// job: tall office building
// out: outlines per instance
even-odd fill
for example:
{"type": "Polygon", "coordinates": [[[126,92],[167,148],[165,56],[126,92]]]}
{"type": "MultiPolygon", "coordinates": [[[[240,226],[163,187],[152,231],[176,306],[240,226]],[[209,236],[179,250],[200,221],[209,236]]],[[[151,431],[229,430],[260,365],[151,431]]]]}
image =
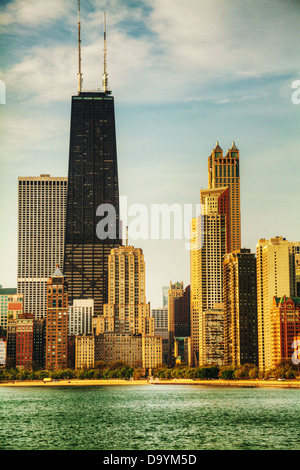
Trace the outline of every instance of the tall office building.
{"type": "Polygon", "coordinates": [[[73,299],[94,299],[95,313],[102,313],[103,304],[107,303],[108,283],[108,259],[111,249],[120,245],[119,220],[119,198],[114,99],[107,87],[106,56],[106,33],[104,28],[104,62],[103,89],[95,91],[82,91],[80,21],[79,17],[79,74],[78,95],[72,96],[68,180],[67,210],[66,219],[64,270],[69,283],[69,302],[73,303],[73,299]]]}
{"type": "Polygon", "coordinates": [[[258,319],[258,340],[259,366],[260,370],[266,370],[272,367],[271,320],[271,311],[273,304],[273,297],[296,297],[296,255],[300,246],[300,242],[291,242],[280,236],[278,236],[268,240],[264,239],[259,240],[256,250],[257,266],[257,297],[258,319]]]}
{"type": "Polygon", "coordinates": [[[19,294],[23,294],[24,312],[34,314],[35,318],[46,318],[46,286],[48,278],[54,270],[57,263],[63,264],[67,184],[67,178],[61,177],[52,177],[48,174],[37,177],[18,177],[18,265],[17,274],[18,278],[17,287],[19,294]]]}
{"type": "Polygon", "coordinates": [[[200,216],[192,221],[191,248],[191,330],[192,362],[196,365],[205,363],[205,342],[202,317],[204,310],[213,309],[215,304],[222,304],[223,294],[223,256],[230,251],[230,224],[229,191],[228,187],[219,188],[202,190],[200,191],[202,209],[200,216]]]}
{"type": "Polygon", "coordinates": [[[230,228],[228,227],[230,231],[230,244],[229,253],[241,249],[241,233],[240,210],[240,187],[239,164],[239,151],[234,142],[223,158],[223,151],[217,141],[217,143],[210,156],[208,159],[208,188],[210,189],[222,187],[229,187],[230,191],[230,228]]]}
{"type": "Polygon", "coordinates": [[[223,262],[224,272],[223,300],[224,308],[224,331],[225,353],[225,365],[240,365],[245,363],[258,365],[257,313],[257,296],[256,273],[256,261],[255,254],[251,253],[249,249],[243,249],[226,255],[223,262]]]}
{"type": "Polygon", "coordinates": [[[68,282],[57,265],[54,272],[47,282],[47,305],[46,328],[46,369],[62,369],[67,367],[68,328],[68,282]]]}

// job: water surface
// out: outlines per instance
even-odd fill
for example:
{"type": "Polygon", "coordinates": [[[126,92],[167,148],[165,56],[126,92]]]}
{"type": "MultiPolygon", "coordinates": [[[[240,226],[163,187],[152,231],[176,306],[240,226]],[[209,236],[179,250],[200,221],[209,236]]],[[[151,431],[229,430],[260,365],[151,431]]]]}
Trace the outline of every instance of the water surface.
{"type": "Polygon", "coordinates": [[[299,390],[283,389],[275,389],[231,388],[173,385],[151,385],[139,386],[130,385],[126,386],[82,386],[49,388],[37,387],[0,387],[0,449],[14,450],[225,450],[262,450],[300,449],[300,433],[299,429],[300,407],[300,394],[299,390]]]}

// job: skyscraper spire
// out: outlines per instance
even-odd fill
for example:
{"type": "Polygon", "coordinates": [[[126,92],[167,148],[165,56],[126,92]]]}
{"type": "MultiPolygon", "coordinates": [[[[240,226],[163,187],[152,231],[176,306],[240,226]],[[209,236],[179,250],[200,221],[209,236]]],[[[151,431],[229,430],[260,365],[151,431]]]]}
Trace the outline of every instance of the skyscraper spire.
{"type": "Polygon", "coordinates": [[[106,14],[104,11],[104,72],[102,76],[102,83],[103,91],[104,93],[108,92],[108,83],[107,64],[107,50],[106,31],[106,14]]]}
{"type": "Polygon", "coordinates": [[[81,31],[80,12],[80,0],[78,0],[78,74],[77,74],[79,78],[78,81],[78,94],[80,94],[82,90],[82,81],[81,62],[81,31]]]}

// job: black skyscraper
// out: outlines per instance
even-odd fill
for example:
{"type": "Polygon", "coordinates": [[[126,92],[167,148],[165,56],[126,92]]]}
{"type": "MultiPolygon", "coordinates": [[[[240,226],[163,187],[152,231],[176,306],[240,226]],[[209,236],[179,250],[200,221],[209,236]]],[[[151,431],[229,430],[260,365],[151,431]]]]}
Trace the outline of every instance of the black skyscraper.
{"type": "MultiPolygon", "coordinates": [[[[107,302],[108,282],[108,256],[112,248],[120,245],[119,222],[119,199],[114,100],[107,88],[106,57],[106,38],[104,33],[105,57],[105,64],[103,78],[103,91],[89,92],[82,92],[82,86],[80,36],[80,21],[79,24],[79,86],[78,95],[72,97],[69,161],[64,264],[64,270],[69,286],[69,304],[75,299],[94,298],[95,314],[102,313],[102,305],[107,302]],[[97,225],[101,219],[96,210],[103,204],[110,204],[114,208],[116,216],[115,221],[116,234],[114,238],[100,239],[96,232],[97,225]]],[[[107,212],[102,212],[102,219],[107,219],[107,212]]]]}

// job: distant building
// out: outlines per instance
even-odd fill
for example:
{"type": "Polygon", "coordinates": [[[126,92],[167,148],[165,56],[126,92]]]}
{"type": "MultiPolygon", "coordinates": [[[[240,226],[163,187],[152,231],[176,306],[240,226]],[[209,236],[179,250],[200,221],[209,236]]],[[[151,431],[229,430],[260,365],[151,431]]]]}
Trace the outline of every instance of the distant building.
{"type": "Polygon", "coordinates": [[[74,299],[73,304],[68,307],[68,335],[71,336],[91,334],[92,332],[92,318],[94,314],[94,303],[93,299],[74,299]]]}
{"type": "Polygon", "coordinates": [[[204,310],[201,316],[202,320],[201,322],[202,340],[202,348],[201,353],[202,361],[202,365],[211,365],[224,366],[224,315],[223,304],[215,304],[214,307],[204,310]]]}
{"type": "Polygon", "coordinates": [[[109,276],[108,303],[103,305],[103,314],[94,319],[94,324],[98,324],[96,329],[98,333],[111,332],[127,333],[149,335],[154,335],[154,318],[150,318],[150,304],[146,303],[145,286],[145,265],[143,252],[140,248],[136,248],[132,246],[121,246],[118,248],[112,249],[108,259],[109,276]]]}
{"type": "Polygon", "coordinates": [[[159,335],[163,337],[164,339],[168,339],[168,309],[169,308],[165,307],[163,308],[151,309],[151,315],[154,319],[154,327],[155,335],[159,335]]]}
{"type": "Polygon", "coordinates": [[[162,298],[163,296],[162,308],[167,308],[168,306],[168,296],[169,286],[163,286],[162,289],[162,298]]]}
{"type": "Polygon", "coordinates": [[[190,337],[190,286],[187,286],[184,290],[182,296],[174,299],[174,337],[190,337]]]}
{"type": "Polygon", "coordinates": [[[15,319],[19,317],[19,316],[23,314],[23,294],[12,294],[14,295],[9,295],[8,300],[7,308],[8,316],[15,319]]]}
{"type": "Polygon", "coordinates": [[[230,197],[229,195],[230,207],[230,227],[226,227],[229,235],[229,244],[227,252],[232,252],[241,249],[241,233],[240,210],[240,186],[239,163],[239,150],[233,142],[231,147],[223,158],[223,151],[218,142],[217,143],[210,156],[208,159],[208,187],[209,189],[229,187],[230,197]]]}
{"type": "Polygon", "coordinates": [[[149,374],[151,374],[152,370],[161,365],[163,360],[162,338],[160,337],[144,335],[142,338],[142,352],[143,360],[142,358],[143,365],[143,369],[148,370],[149,374]]]}
{"type": "Polygon", "coordinates": [[[272,305],[270,322],[271,326],[270,334],[271,350],[271,360],[270,362],[271,368],[275,367],[284,361],[292,363],[292,357],[296,350],[293,346],[294,341],[300,339],[300,297],[286,297],[288,296],[278,297],[274,296],[272,305]]]}
{"type": "Polygon", "coordinates": [[[259,240],[256,250],[257,266],[257,297],[258,319],[258,336],[259,370],[266,370],[272,368],[272,360],[271,321],[271,310],[273,307],[273,297],[296,297],[296,256],[299,252],[300,242],[291,242],[280,236],[268,239],[263,239],[259,240]]]}
{"type": "Polygon", "coordinates": [[[35,319],[34,315],[29,313],[24,313],[15,318],[8,319],[7,362],[9,367],[13,367],[22,368],[35,366],[39,368],[44,368],[45,364],[44,358],[45,356],[45,319],[35,319]]]}
{"type": "Polygon", "coordinates": [[[223,258],[230,248],[230,218],[229,187],[222,187],[218,188],[201,190],[200,194],[202,210],[200,216],[192,221],[191,248],[191,331],[192,357],[193,365],[204,365],[206,360],[205,343],[205,330],[202,329],[203,325],[203,315],[206,310],[213,309],[216,303],[222,303],[223,297],[223,258]]]}
{"type": "Polygon", "coordinates": [[[8,299],[10,295],[16,294],[17,290],[16,288],[2,288],[2,286],[0,286],[0,329],[2,328],[5,332],[7,331],[7,327],[8,307],[8,299]]]}
{"type": "Polygon", "coordinates": [[[96,362],[100,360],[100,337],[86,334],[87,335],[75,336],[75,369],[80,369],[84,367],[91,368],[95,366],[96,362]]]}
{"type": "Polygon", "coordinates": [[[48,174],[43,174],[38,177],[18,177],[18,293],[24,295],[24,312],[34,313],[35,318],[45,318],[47,307],[47,292],[46,287],[48,278],[54,270],[57,263],[63,265],[67,187],[67,177],[52,177],[48,174]]]}
{"type": "Polygon", "coordinates": [[[143,368],[143,350],[142,335],[134,335],[133,333],[107,332],[100,335],[100,360],[107,363],[118,362],[123,362],[134,368],[143,368]]]}
{"type": "Polygon", "coordinates": [[[7,339],[2,337],[0,337],[0,367],[6,365],[7,345],[7,339]]]}
{"type": "Polygon", "coordinates": [[[67,359],[68,331],[68,284],[58,265],[57,266],[54,272],[47,282],[47,305],[46,328],[46,369],[62,369],[67,367],[68,363],[67,359]]]}
{"type": "Polygon", "coordinates": [[[249,249],[242,249],[239,251],[225,255],[223,264],[224,272],[224,288],[223,293],[224,315],[225,365],[232,365],[251,364],[258,365],[258,342],[257,319],[257,298],[256,261],[255,254],[252,254],[249,249]]]}

